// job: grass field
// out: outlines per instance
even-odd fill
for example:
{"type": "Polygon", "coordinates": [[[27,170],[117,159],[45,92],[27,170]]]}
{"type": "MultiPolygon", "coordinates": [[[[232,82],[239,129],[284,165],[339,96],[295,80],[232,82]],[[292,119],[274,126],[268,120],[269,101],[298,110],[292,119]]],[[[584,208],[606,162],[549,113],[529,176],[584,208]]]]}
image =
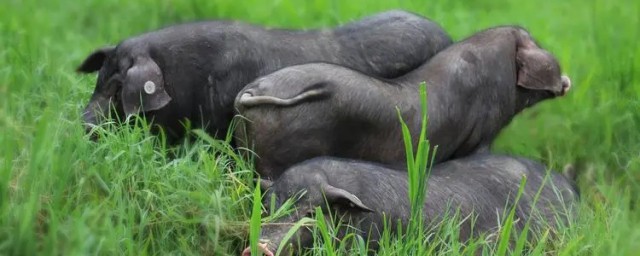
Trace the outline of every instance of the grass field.
{"type": "MultiPolygon", "coordinates": [[[[467,1],[421,1],[413,0],[363,1],[313,0],[246,1],[96,0],[79,1],[59,0],[1,0],[0,5],[0,198],[0,255],[144,255],[148,254],[237,255],[248,243],[253,187],[251,167],[236,157],[222,141],[202,140],[170,149],[154,146],[154,142],[141,127],[121,130],[98,143],[91,143],[84,134],[79,116],[93,89],[96,77],[76,74],[73,70],[92,50],[142,32],[174,23],[201,19],[230,18],[271,26],[298,28],[311,28],[341,24],[378,11],[401,7],[437,20],[457,41],[483,28],[505,24],[518,24],[527,28],[543,45],[557,56],[575,86],[567,97],[544,102],[518,116],[501,135],[494,147],[495,151],[527,156],[541,161],[558,170],[570,165],[576,168],[582,196],[579,216],[574,223],[554,237],[515,251],[506,250],[507,254],[596,255],[637,255],[640,251],[640,48],[640,1],[630,0],[563,1],[495,0],[467,1]]],[[[423,254],[437,247],[442,254],[465,254],[471,251],[444,236],[417,253],[423,254]]],[[[423,238],[386,241],[382,255],[401,255],[423,238]]],[[[323,246],[311,252],[320,255],[334,255],[327,247],[344,254],[346,249],[339,246],[323,246]]],[[[486,247],[485,254],[503,254],[502,249],[479,243],[473,246],[486,247]]]]}

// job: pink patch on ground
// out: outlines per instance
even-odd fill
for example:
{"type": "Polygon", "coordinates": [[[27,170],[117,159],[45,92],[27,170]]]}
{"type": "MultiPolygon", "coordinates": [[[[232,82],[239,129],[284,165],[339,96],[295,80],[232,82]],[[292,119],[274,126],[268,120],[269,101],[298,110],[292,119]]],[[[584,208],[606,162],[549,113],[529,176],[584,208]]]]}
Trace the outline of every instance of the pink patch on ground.
{"type": "MultiPolygon", "coordinates": [[[[260,243],[259,242],[258,247],[262,253],[266,256],[274,256],[274,253],[269,250],[266,243],[260,243]]],[[[251,252],[250,247],[248,247],[244,249],[241,255],[244,256],[251,256],[251,252]]]]}

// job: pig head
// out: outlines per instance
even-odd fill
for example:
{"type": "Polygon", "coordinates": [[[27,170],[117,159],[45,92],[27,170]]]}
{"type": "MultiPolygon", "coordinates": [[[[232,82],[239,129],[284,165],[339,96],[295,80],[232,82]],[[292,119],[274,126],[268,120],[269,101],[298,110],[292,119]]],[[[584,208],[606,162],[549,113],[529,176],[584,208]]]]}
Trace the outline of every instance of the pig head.
{"type": "Polygon", "coordinates": [[[84,109],[82,116],[86,124],[90,125],[97,124],[99,119],[109,115],[125,118],[130,115],[140,113],[143,109],[147,112],[155,111],[163,108],[169,104],[172,99],[165,89],[165,81],[161,70],[156,61],[149,56],[144,54],[123,58],[110,57],[118,54],[113,46],[96,50],[79,68],[80,72],[88,72],[100,70],[98,81],[88,105],[84,109]],[[112,61],[102,69],[104,60],[112,61]]]}
{"type": "MultiPolygon", "coordinates": [[[[422,74],[428,86],[428,102],[429,112],[428,137],[432,146],[438,145],[435,163],[469,155],[475,152],[487,150],[503,128],[509,124],[514,117],[525,109],[543,101],[565,95],[571,89],[571,82],[568,76],[564,75],[557,59],[548,51],[540,47],[525,29],[515,26],[502,26],[482,31],[454,45],[433,58],[424,68],[426,72],[422,74]]],[[[408,115],[406,111],[404,116],[411,124],[412,134],[418,134],[420,127],[421,119],[408,115]]],[[[420,81],[419,74],[410,73],[402,82],[415,84],[420,81]]]]}
{"type": "MultiPolygon", "coordinates": [[[[359,224],[365,223],[369,225],[371,220],[368,216],[373,214],[374,210],[365,205],[356,195],[343,188],[332,186],[322,172],[305,172],[305,175],[290,176],[274,182],[267,180],[260,180],[261,188],[265,192],[263,202],[268,213],[271,207],[280,208],[286,200],[296,198],[295,207],[291,213],[280,218],[271,223],[263,224],[261,228],[260,242],[259,247],[266,256],[275,254],[286,233],[299,221],[304,218],[315,219],[315,214],[318,209],[326,213],[323,220],[327,223],[333,223],[337,220],[342,220],[346,222],[339,226],[338,234],[344,236],[348,230],[348,225],[359,231],[361,236],[365,237],[369,232],[370,226],[360,228],[359,224]],[[358,222],[350,222],[356,218],[358,222]],[[271,205],[272,199],[275,204],[271,205]]],[[[281,255],[288,255],[293,251],[300,249],[309,249],[313,244],[314,239],[310,226],[302,226],[289,241],[285,241],[281,255]]],[[[248,247],[243,251],[243,256],[250,256],[250,251],[248,247]]],[[[311,171],[313,163],[300,168],[311,171]]]]}

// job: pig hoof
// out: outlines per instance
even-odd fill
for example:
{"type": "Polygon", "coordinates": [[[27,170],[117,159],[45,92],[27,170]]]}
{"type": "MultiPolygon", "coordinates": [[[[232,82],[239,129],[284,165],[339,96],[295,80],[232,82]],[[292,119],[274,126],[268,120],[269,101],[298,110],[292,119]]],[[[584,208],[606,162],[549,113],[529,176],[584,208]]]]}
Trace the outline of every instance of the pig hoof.
{"type": "MultiPolygon", "coordinates": [[[[274,253],[269,250],[266,243],[258,243],[258,247],[261,252],[266,256],[274,256],[274,253]]],[[[251,256],[251,252],[250,247],[248,247],[244,249],[241,255],[244,256],[251,256]]]]}
{"type": "Polygon", "coordinates": [[[561,77],[562,81],[562,89],[561,96],[567,95],[565,94],[570,90],[571,86],[571,81],[569,77],[565,75],[564,75],[561,77]]]}

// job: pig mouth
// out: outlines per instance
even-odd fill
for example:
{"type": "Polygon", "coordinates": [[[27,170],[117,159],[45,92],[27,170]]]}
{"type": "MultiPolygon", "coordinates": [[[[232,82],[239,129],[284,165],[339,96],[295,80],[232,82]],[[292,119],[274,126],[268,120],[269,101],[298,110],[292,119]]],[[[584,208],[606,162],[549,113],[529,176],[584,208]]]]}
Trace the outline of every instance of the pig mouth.
{"type": "Polygon", "coordinates": [[[92,130],[97,126],[109,121],[122,121],[123,115],[122,106],[120,96],[122,88],[118,87],[113,93],[107,93],[97,92],[92,95],[90,102],[86,105],[81,114],[85,131],[85,133],[90,135],[90,139],[93,141],[98,141],[98,135],[92,130]]]}
{"type": "Polygon", "coordinates": [[[561,82],[562,86],[561,90],[558,95],[560,96],[564,96],[568,93],[572,86],[571,81],[569,77],[565,75],[564,75],[562,76],[561,77],[561,82]]]}

